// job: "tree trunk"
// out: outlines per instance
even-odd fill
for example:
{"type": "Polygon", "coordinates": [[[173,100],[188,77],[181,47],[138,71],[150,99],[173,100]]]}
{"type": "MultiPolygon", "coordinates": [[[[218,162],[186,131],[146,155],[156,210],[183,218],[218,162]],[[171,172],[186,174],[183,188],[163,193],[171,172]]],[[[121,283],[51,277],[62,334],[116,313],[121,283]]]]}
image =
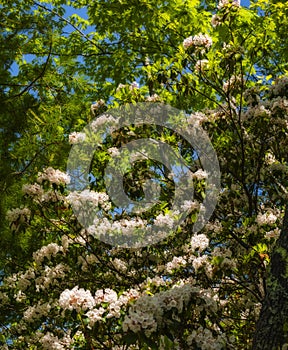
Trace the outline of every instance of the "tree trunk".
{"type": "Polygon", "coordinates": [[[267,282],[267,293],[263,302],[259,319],[256,326],[256,331],[254,336],[252,350],[281,350],[284,344],[288,343],[288,206],[287,204],[285,211],[282,230],[281,231],[280,236],[272,253],[270,266],[268,271],[267,282]]]}

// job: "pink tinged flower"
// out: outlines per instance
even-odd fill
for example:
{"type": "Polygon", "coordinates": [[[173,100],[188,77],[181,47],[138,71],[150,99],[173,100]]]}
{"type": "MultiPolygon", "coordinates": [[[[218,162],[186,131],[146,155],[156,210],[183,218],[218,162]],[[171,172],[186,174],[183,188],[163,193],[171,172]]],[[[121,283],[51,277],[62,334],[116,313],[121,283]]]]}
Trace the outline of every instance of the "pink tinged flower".
{"type": "Polygon", "coordinates": [[[85,314],[89,319],[89,323],[88,328],[92,328],[95,323],[102,320],[103,316],[103,314],[107,311],[102,307],[98,308],[100,309],[93,309],[89,311],[85,314]]]}
{"type": "Polygon", "coordinates": [[[191,36],[187,38],[183,41],[183,45],[184,49],[186,49],[193,45],[193,37],[191,36]]]}
{"type": "Polygon", "coordinates": [[[258,214],[256,220],[256,221],[260,226],[265,225],[273,225],[277,220],[277,216],[270,212],[267,212],[263,214],[258,214]]]}
{"type": "Polygon", "coordinates": [[[6,215],[7,220],[11,223],[18,221],[20,223],[26,222],[29,220],[31,213],[30,209],[28,208],[14,208],[16,209],[9,210],[6,215]]]}
{"type": "Polygon", "coordinates": [[[219,11],[220,9],[221,11],[221,9],[229,6],[230,5],[232,6],[230,7],[239,8],[240,6],[240,0],[220,0],[217,7],[219,11]]]}
{"type": "Polygon", "coordinates": [[[86,134],[85,133],[77,132],[72,132],[69,136],[69,143],[71,144],[75,144],[80,143],[84,141],[86,137],[86,134]]]}
{"type": "Polygon", "coordinates": [[[74,309],[79,312],[82,310],[92,309],[95,305],[96,304],[94,299],[90,291],[87,291],[82,288],[78,289],[78,285],[71,290],[67,289],[61,293],[59,300],[59,305],[64,309],[72,310],[74,309]]]}
{"type": "Polygon", "coordinates": [[[157,102],[161,100],[160,96],[156,94],[151,95],[153,96],[148,96],[146,99],[147,102],[157,102]]]}
{"type": "Polygon", "coordinates": [[[187,38],[183,41],[183,45],[184,49],[186,49],[192,46],[196,47],[196,48],[200,47],[208,49],[210,48],[212,44],[212,40],[210,36],[206,34],[199,33],[199,34],[194,36],[194,37],[191,36],[187,38]]]}
{"type": "Polygon", "coordinates": [[[199,169],[193,174],[193,177],[197,179],[198,180],[202,180],[207,178],[208,176],[207,172],[205,170],[199,169]]]}
{"type": "Polygon", "coordinates": [[[209,240],[206,236],[205,234],[196,234],[192,236],[191,241],[191,246],[193,250],[199,249],[200,252],[204,251],[208,246],[209,244],[209,240]]]}
{"type": "Polygon", "coordinates": [[[42,187],[39,184],[35,183],[33,184],[24,184],[22,187],[22,192],[26,195],[33,197],[41,197],[43,195],[44,191],[42,187]]]}
{"type": "Polygon", "coordinates": [[[107,288],[104,291],[104,297],[103,301],[106,302],[111,303],[117,301],[118,297],[116,292],[114,290],[107,288]]]}
{"type": "Polygon", "coordinates": [[[112,147],[108,149],[108,153],[113,157],[119,156],[120,154],[119,149],[115,147],[112,147]]]}
{"type": "Polygon", "coordinates": [[[38,173],[37,183],[41,183],[44,181],[48,181],[57,185],[61,185],[69,184],[70,182],[70,176],[67,174],[57,169],[53,169],[52,167],[47,167],[42,173],[38,173]]]}

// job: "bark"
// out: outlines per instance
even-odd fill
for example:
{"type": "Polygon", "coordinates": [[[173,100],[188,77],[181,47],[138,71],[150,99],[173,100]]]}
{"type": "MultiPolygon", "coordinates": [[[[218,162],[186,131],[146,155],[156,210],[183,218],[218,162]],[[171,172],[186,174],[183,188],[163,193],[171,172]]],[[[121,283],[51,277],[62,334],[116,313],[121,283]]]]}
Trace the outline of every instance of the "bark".
{"type": "Polygon", "coordinates": [[[270,266],[267,277],[267,292],[262,304],[262,306],[253,341],[252,350],[278,350],[282,349],[284,344],[288,343],[288,206],[286,206],[282,229],[280,235],[280,236],[272,253],[270,266]]]}

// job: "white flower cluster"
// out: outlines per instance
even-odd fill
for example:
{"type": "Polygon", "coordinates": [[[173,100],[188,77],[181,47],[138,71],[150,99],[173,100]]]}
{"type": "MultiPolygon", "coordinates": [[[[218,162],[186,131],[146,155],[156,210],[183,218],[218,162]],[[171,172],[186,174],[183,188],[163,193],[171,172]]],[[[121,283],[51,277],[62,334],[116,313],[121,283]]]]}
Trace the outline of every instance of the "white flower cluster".
{"type": "Polygon", "coordinates": [[[161,213],[155,218],[154,223],[157,226],[162,228],[165,227],[169,229],[172,229],[174,225],[174,221],[170,214],[163,214],[161,213]]]}
{"type": "Polygon", "coordinates": [[[117,88],[116,90],[117,92],[121,90],[122,89],[126,88],[127,85],[125,84],[120,83],[117,88]]]}
{"type": "Polygon", "coordinates": [[[116,147],[112,147],[108,149],[108,153],[113,157],[119,156],[120,154],[119,149],[116,147]]]}
{"type": "Polygon", "coordinates": [[[105,107],[105,103],[101,98],[100,100],[92,104],[90,110],[91,110],[91,114],[94,116],[98,110],[100,110],[104,105],[105,107]]]}
{"type": "Polygon", "coordinates": [[[69,143],[72,144],[76,144],[80,143],[84,141],[86,137],[86,134],[81,132],[72,132],[69,136],[69,143]]]}
{"type": "Polygon", "coordinates": [[[196,112],[191,114],[187,119],[188,124],[196,125],[200,125],[204,122],[208,120],[207,116],[203,113],[198,111],[196,112]]]}
{"type": "Polygon", "coordinates": [[[22,192],[26,195],[32,198],[34,201],[39,202],[54,202],[64,201],[63,205],[67,205],[65,203],[65,196],[58,192],[53,189],[51,189],[44,191],[43,187],[37,183],[33,183],[35,184],[24,184],[22,188],[22,192]]]}
{"type": "Polygon", "coordinates": [[[91,203],[94,207],[100,207],[104,209],[104,210],[108,210],[111,208],[111,204],[109,201],[109,197],[106,193],[102,192],[97,192],[86,189],[84,190],[80,192],[73,191],[75,192],[70,192],[69,195],[65,198],[71,203],[72,203],[74,208],[79,209],[84,208],[82,207],[86,205],[88,211],[88,207],[91,203]]]}
{"type": "Polygon", "coordinates": [[[129,85],[120,83],[117,88],[116,90],[117,92],[121,90],[127,88],[125,87],[129,86],[129,90],[132,90],[130,91],[137,89],[139,89],[139,84],[135,81],[133,82],[129,85]]]}
{"type": "Polygon", "coordinates": [[[240,0],[220,0],[217,7],[220,11],[222,8],[226,8],[227,6],[231,6],[237,8],[241,7],[240,6],[240,0]]]}
{"type": "Polygon", "coordinates": [[[271,112],[270,110],[266,108],[264,104],[259,104],[253,107],[248,108],[243,117],[248,119],[249,118],[256,117],[260,118],[264,117],[271,116],[271,112]]]}
{"type": "Polygon", "coordinates": [[[28,221],[30,217],[31,213],[30,209],[25,207],[26,208],[17,208],[9,210],[6,215],[6,219],[11,223],[13,223],[17,221],[20,223],[23,223],[28,221]]]}
{"type": "Polygon", "coordinates": [[[288,77],[286,76],[285,76],[281,78],[277,78],[274,85],[272,85],[270,90],[274,96],[288,96],[288,92],[287,94],[288,88],[288,77]]]}
{"type": "Polygon", "coordinates": [[[217,14],[217,13],[212,16],[211,23],[213,27],[216,27],[220,25],[223,21],[224,17],[227,13],[225,10],[228,10],[232,9],[234,10],[239,8],[240,6],[240,0],[220,0],[217,7],[219,11],[220,11],[223,13],[217,14]],[[223,11],[224,9],[224,13],[223,12],[222,9],[223,11]]]}
{"type": "Polygon", "coordinates": [[[181,208],[181,210],[186,212],[187,211],[192,211],[196,209],[199,209],[200,206],[198,202],[197,201],[185,200],[182,205],[181,208]]]}
{"type": "Polygon", "coordinates": [[[23,273],[18,274],[16,278],[17,282],[17,286],[21,291],[25,291],[31,284],[32,280],[34,280],[35,276],[35,273],[33,269],[31,268],[30,268],[23,273]]]}
{"type": "Polygon", "coordinates": [[[267,212],[263,214],[259,213],[257,216],[256,221],[260,226],[265,225],[273,225],[277,220],[278,219],[276,215],[271,212],[267,211],[267,212]]]}
{"type": "Polygon", "coordinates": [[[108,318],[113,318],[111,317],[119,318],[121,315],[121,307],[128,304],[131,300],[135,300],[140,296],[139,292],[134,289],[129,289],[131,290],[126,291],[118,297],[117,293],[111,289],[107,288],[103,290],[101,289],[96,291],[95,296],[95,304],[101,306],[88,311],[85,315],[89,318],[89,328],[92,328],[97,321],[102,321],[103,317],[108,318]]]}
{"type": "Polygon", "coordinates": [[[191,241],[191,246],[192,250],[200,249],[199,250],[199,252],[201,252],[205,250],[209,245],[209,240],[205,234],[196,234],[192,236],[191,241]]]}
{"type": "Polygon", "coordinates": [[[139,89],[139,84],[135,81],[131,83],[129,87],[130,90],[139,89]]]}
{"type": "Polygon", "coordinates": [[[147,102],[157,102],[161,101],[161,99],[159,95],[157,94],[153,94],[152,96],[148,96],[146,99],[147,102]]]}
{"type": "Polygon", "coordinates": [[[205,301],[204,306],[210,311],[215,312],[217,309],[217,305],[214,299],[206,295],[199,288],[195,287],[189,283],[181,286],[174,286],[174,288],[164,291],[158,293],[153,296],[143,295],[131,306],[128,313],[125,317],[122,326],[124,332],[130,330],[135,333],[142,331],[148,336],[157,331],[157,329],[164,327],[167,322],[171,322],[171,319],[167,320],[165,314],[172,309],[172,318],[178,319],[178,315],[182,312],[184,307],[188,304],[192,297],[204,299],[205,301]]]}
{"type": "Polygon", "coordinates": [[[38,183],[33,183],[35,184],[24,184],[22,187],[22,192],[26,195],[33,197],[40,197],[44,194],[44,190],[43,189],[38,183]]]}
{"type": "Polygon", "coordinates": [[[70,347],[69,347],[72,342],[72,340],[68,334],[66,335],[61,339],[59,339],[59,337],[52,334],[53,333],[47,332],[39,341],[44,349],[42,350],[63,350],[70,349],[70,347]]]}
{"type": "Polygon", "coordinates": [[[104,289],[97,290],[95,294],[95,298],[96,304],[99,304],[103,302],[111,303],[117,301],[118,297],[116,292],[113,290],[109,288],[105,288],[107,289],[102,290],[104,289]]]}
{"type": "Polygon", "coordinates": [[[173,270],[177,269],[182,266],[185,266],[187,264],[186,260],[182,257],[175,257],[177,256],[173,257],[172,261],[167,263],[166,266],[167,272],[169,273],[173,272],[173,270]]]}
{"type": "Polygon", "coordinates": [[[23,319],[28,322],[33,322],[45,316],[49,315],[50,311],[51,311],[52,305],[48,302],[41,304],[40,300],[38,303],[38,304],[31,306],[28,307],[23,314],[23,319]]]}
{"type": "Polygon", "coordinates": [[[59,300],[59,305],[64,309],[71,310],[75,310],[79,312],[83,310],[92,309],[96,304],[95,300],[91,294],[92,293],[88,290],[84,290],[83,288],[78,289],[78,285],[71,290],[67,289],[61,293],[59,300]]]}
{"type": "Polygon", "coordinates": [[[145,229],[146,225],[147,225],[147,221],[143,220],[140,218],[133,218],[129,220],[125,219],[114,221],[110,221],[106,218],[100,219],[95,217],[93,225],[89,226],[87,230],[89,234],[95,237],[100,237],[106,235],[111,235],[120,233],[124,236],[131,236],[136,230],[140,230],[145,229]]]}
{"type": "Polygon", "coordinates": [[[46,246],[41,247],[40,249],[33,253],[33,257],[34,261],[38,264],[41,264],[44,259],[45,258],[47,258],[49,260],[50,260],[52,256],[56,256],[57,253],[63,251],[63,247],[58,245],[55,243],[51,243],[46,246]]]}
{"type": "Polygon", "coordinates": [[[113,266],[119,271],[125,272],[127,270],[127,266],[126,262],[125,262],[122,260],[118,258],[115,258],[112,262],[113,266]]]}
{"type": "Polygon", "coordinates": [[[196,178],[198,180],[202,180],[207,178],[208,177],[208,173],[206,171],[202,169],[198,169],[197,171],[193,173],[193,178],[196,178]]]}
{"type": "Polygon", "coordinates": [[[98,130],[99,132],[99,127],[103,127],[105,128],[110,125],[112,124],[113,126],[116,124],[118,124],[119,120],[111,115],[107,114],[101,114],[101,115],[93,120],[90,126],[91,126],[92,131],[96,133],[98,130]]]}
{"type": "Polygon", "coordinates": [[[53,183],[57,185],[62,185],[69,184],[70,182],[70,176],[67,174],[57,169],[53,169],[52,167],[49,167],[43,170],[43,172],[38,173],[37,182],[42,183],[44,182],[42,181],[48,181],[53,184],[53,183]]]}
{"type": "Polygon", "coordinates": [[[0,291],[0,296],[1,304],[3,307],[6,303],[7,305],[9,301],[10,300],[8,295],[7,294],[0,291]]]}
{"type": "Polygon", "coordinates": [[[193,332],[188,336],[187,340],[187,344],[190,346],[197,346],[197,348],[201,348],[201,350],[221,350],[225,348],[227,344],[227,340],[225,335],[223,334],[217,335],[216,338],[208,328],[204,328],[200,326],[197,330],[193,330],[193,332]]]}
{"type": "Polygon", "coordinates": [[[269,240],[273,238],[276,239],[278,239],[280,235],[281,231],[278,227],[273,230],[269,231],[265,233],[265,238],[269,240]]]}
{"type": "MultiPolygon", "coordinates": [[[[276,114],[279,110],[284,112],[284,116],[285,114],[287,117],[288,111],[288,99],[284,97],[278,96],[269,101],[269,107],[272,112],[276,112],[276,114]]],[[[284,121],[286,129],[288,128],[287,120],[284,121]]],[[[287,87],[288,89],[288,86],[287,87]]]]}
{"type": "Polygon", "coordinates": [[[200,269],[204,268],[207,275],[210,276],[211,276],[212,265],[210,263],[207,255],[203,255],[193,259],[192,265],[196,272],[200,269]]]}
{"type": "MultiPolygon", "coordinates": [[[[201,48],[205,47],[204,48],[208,49],[210,48],[212,44],[212,40],[210,36],[206,34],[199,33],[199,34],[192,37],[193,36],[191,36],[187,38],[183,41],[183,45],[184,49],[188,49],[190,47],[201,48]]],[[[205,52],[205,51],[206,50],[202,51],[205,52]]]]}
{"type": "Polygon", "coordinates": [[[62,279],[66,276],[66,272],[70,271],[70,267],[64,265],[64,264],[61,263],[53,267],[45,266],[43,274],[35,280],[36,290],[38,293],[41,289],[43,290],[47,289],[50,285],[62,279]]]}

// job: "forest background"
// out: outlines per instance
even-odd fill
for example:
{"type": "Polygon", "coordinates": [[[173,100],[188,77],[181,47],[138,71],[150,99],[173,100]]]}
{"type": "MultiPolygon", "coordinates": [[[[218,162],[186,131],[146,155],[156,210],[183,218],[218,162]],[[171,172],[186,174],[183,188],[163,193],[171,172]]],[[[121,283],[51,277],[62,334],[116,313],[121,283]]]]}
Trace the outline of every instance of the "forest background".
{"type": "Polygon", "coordinates": [[[1,195],[0,210],[1,246],[0,259],[1,283],[0,343],[2,349],[285,349],[288,345],[288,264],[287,163],[287,85],[287,18],[288,6],[286,1],[210,1],[158,0],[68,1],[20,1],[1,1],[0,67],[0,183],[1,195]],[[123,127],[107,136],[107,130],[102,133],[103,143],[98,142],[90,169],[90,185],[85,193],[71,193],[71,183],[66,171],[71,145],[79,145],[85,139],[83,128],[89,124],[108,126],[115,109],[138,107],[141,102],[146,106],[171,106],[184,113],[188,125],[196,125],[205,131],[217,155],[221,176],[217,206],[199,233],[192,230],[209,191],[209,180],[214,171],[206,172],[197,149],[173,130],[153,125],[123,127]],[[138,215],[119,209],[106,195],[104,176],[108,162],[116,155],[120,146],[142,138],[157,140],[167,144],[180,155],[193,173],[194,199],[183,201],[181,209],[190,212],[177,230],[171,230],[173,197],[177,186],[170,168],[148,158],[137,160],[131,170],[123,175],[124,192],[138,204],[145,198],[147,180],[153,179],[160,189],[158,201],[145,213],[138,215]],[[157,242],[136,247],[118,247],[105,241],[102,236],[124,234],[128,237],[154,224],[170,235],[157,242]],[[80,208],[88,202],[102,214],[87,228],[80,224],[73,204],[80,208]]]}

